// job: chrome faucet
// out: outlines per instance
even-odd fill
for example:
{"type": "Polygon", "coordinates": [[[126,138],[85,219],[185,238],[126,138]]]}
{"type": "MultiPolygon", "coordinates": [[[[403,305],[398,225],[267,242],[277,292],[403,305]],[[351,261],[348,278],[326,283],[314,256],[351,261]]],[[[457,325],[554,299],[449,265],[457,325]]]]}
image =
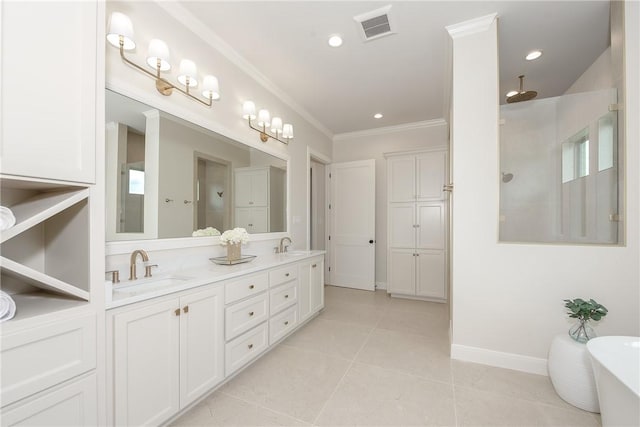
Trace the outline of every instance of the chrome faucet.
{"type": "MultiPolygon", "coordinates": [[[[139,254],[144,262],[148,262],[149,260],[148,254],[142,249],[139,249],[132,252],[130,260],[130,275],[129,280],[137,280],[136,267],[136,261],[139,254]]],[[[145,264],[145,277],[152,277],[151,270],[152,267],[158,265],[151,265],[145,264]]]]}
{"type": "Polygon", "coordinates": [[[290,243],[289,244],[293,243],[289,237],[283,237],[280,241],[278,251],[278,253],[282,253],[286,252],[289,245],[284,245],[284,241],[286,240],[290,243]]]}

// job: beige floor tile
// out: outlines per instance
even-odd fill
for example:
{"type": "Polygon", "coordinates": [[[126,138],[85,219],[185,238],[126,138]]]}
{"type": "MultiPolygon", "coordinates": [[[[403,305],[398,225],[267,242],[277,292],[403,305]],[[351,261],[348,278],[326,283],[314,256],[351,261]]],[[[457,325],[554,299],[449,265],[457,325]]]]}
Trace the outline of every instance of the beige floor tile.
{"type": "Polygon", "coordinates": [[[489,427],[507,426],[511,427],[522,426],[543,426],[547,423],[534,402],[514,398],[481,390],[469,389],[455,386],[455,403],[458,426],[485,426],[489,427]]]}
{"type": "Polygon", "coordinates": [[[213,394],[195,407],[195,408],[172,424],[173,427],[192,426],[297,426],[310,425],[303,422],[258,406],[218,392],[213,394]]]}
{"type": "Polygon", "coordinates": [[[455,386],[456,412],[459,426],[538,426],[561,427],[597,427],[599,424],[592,414],[575,408],[567,409],[486,391],[455,386]]]}
{"type": "Polygon", "coordinates": [[[333,320],[344,322],[359,324],[371,328],[375,327],[386,310],[378,308],[374,305],[362,304],[355,304],[347,302],[337,302],[329,303],[325,302],[325,307],[321,314],[317,317],[320,319],[333,320]]]}
{"type": "Polygon", "coordinates": [[[451,383],[451,370],[449,354],[449,339],[426,337],[419,335],[380,329],[375,329],[371,334],[362,350],[358,355],[356,361],[426,378],[451,383]]]}
{"type": "Polygon", "coordinates": [[[574,408],[562,400],[556,393],[548,377],[544,376],[472,363],[457,361],[452,361],[452,368],[454,384],[469,388],[488,391],[517,398],[549,404],[562,408],[574,408]]]}
{"type": "Polygon", "coordinates": [[[379,290],[374,292],[341,287],[333,286],[325,286],[325,305],[334,303],[343,304],[347,303],[352,304],[361,304],[379,307],[384,307],[389,303],[391,299],[384,290],[379,290]]]}
{"type": "Polygon", "coordinates": [[[227,394],[238,398],[287,415],[306,422],[312,422],[337,385],[349,366],[350,362],[344,359],[312,351],[308,351],[286,346],[278,346],[225,385],[220,391],[227,394]]]}
{"type": "Polygon", "coordinates": [[[315,424],[325,426],[351,425],[368,426],[398,426],[431,425],[449,426],[455,424],[453,393],[451,385],[430,381],[376,367],[355,363],[351,368],[332,397],[324,408],[315,424]]]}
{"type": "Polygon", "coordinates": [[[390,297],[387,306],[388,310],[414,311],[419,312],[426,312],[433,313],[448,319],[449,315],[449,307],[447,303],[440,303],[394,297],[390,297]]]}
{"type": "Polygon", "coordinates": [[[448,317],[444,312],[440,311],[431,312],[427,310],[422,312],[407,310],[388,310],[383,313],[377,328],[402,332],[412,333],[426,336],[444,338],[448,337],[448,326],[449,322],[448,317]]]}
{"type": "Polygon", "coordinates": [[[316,351],[352,360],[367,338],[367,337],[372,328],[356,324],[324,319],[314,319],[304,327],[288,338],[283,344],[297,348],[316,351]]]}

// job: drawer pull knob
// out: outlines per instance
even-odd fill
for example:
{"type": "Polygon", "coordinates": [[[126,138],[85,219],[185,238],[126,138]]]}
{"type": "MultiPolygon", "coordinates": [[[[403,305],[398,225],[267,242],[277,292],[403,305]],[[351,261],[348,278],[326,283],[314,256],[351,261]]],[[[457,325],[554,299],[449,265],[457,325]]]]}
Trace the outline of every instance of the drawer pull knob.
{"type": "Polygon", "coordinates": [[[317,264],[313,264],[312,267],[312,268],[316,268],[317,266],[317,264]]]}
{"type": "Polygon", "coordinates": [[[249,289],[253,289],[256,287],[254,285],[250,285],[249,288],[249,289]]]}
{"type": "Polygon", "coordinates": [[[179,308],[174,311],[174,312],[176,316],[180,316],[180,310],[179,308]]]}
{"type": "Polygon", "coordinates": [[[183,311],[185,314],[189,312],[189,307],[188,305],[184,307],[183,310],[183,311]]]}
{"type": "Polygon", "coordinates": [[[286,272],[285,277],[289,277],[290,273],[287,273],[286,272]]]}
{"type": "Polygon", "coordinates": [[[287,293],[285,296],[285,299],[289,297],[289,296],[287,293]]]}
{"type": "Polygon", "coordinates": [[[253,347],[253,344],[249,344],[248,347],[250,349],[254,348],[253,347]]]}
{"type": "Polygon", "coordinates": [[[289,324],[289,321],[285,321],[284,324],[285,326],[289,324]]]}
{"type": "Polygon", "coordinates": [[[249,311],[249,316],[253,316],[254,314],[254,313],[252,310],[250,313],[249,311]]]}

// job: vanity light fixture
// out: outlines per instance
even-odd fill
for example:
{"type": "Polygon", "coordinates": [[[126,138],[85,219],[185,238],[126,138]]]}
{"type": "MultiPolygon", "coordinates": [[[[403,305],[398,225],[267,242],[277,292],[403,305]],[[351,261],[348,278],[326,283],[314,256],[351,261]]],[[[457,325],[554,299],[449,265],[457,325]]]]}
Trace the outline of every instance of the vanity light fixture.
{"type": "Polygon", "coordinates": [[[260,138],[262,142],[267,142],[269,138],[271,138],[287,145],[292,138],[293,140],[293,125],[286,123],[284,123],[280,117],[275,117],[271,118],[269,111],[265,109],[259,110],[256,116],[256,108],[254,102],[250,101],[245,101],[243,104],[243,118],[247,120],[250,128],[260,133],[260,138]],[[252,120],[257,119],[257,127],[252,124],[252,120]],[[266,130],[269,129],[271,133],[266,130]]]}
{"type": "Polygon", "coordinates": [[[148,48],[147,65],[156,71],[154,73],[128,59],[125,55],[125,50],[132,50],[136,46],[133,37],[133,27],[129,17],[119,12],[112,12],[107,39],[115,47],[119,48],[121,57],[124,62],[153,78],[156,83],[156,88],[162,95],[169,96],[175,89],[192,99],[208,106],[212,106],[212,101],[220,99],[219,84],[217,78],[212,75],[205,75],[202,84],[202,93],[203,99],[191,93],[190,89],[198,85],[196,64],[190,60],[182,60],[179,69],[178,81],[185,89],[170,82],[161,76],[161,72],[167,71],[171,69],[169,50],[168,46],[162,40],[156,39],[151,40],[148,48]]]}

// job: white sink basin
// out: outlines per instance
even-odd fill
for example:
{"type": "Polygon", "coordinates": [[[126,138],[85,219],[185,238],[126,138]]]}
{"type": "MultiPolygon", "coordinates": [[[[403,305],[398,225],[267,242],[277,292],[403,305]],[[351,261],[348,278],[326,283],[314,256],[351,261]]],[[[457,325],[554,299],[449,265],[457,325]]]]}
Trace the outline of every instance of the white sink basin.
{"type": "Polygon", "coordinates": [[[300,256],[309,255],[313,252],[312,251],[300,250],[291,250],[293,251],[288,251],[283,253],[282,255],[287,256],[293,256],[291,257],[300,256]]]}
{"type": "Polygon", "coordinates": [[[134,283],[129,282],[123,285],[117,285],[113,287],[114,294],[117,294],[129,296],[133,296],[175,286],[180,285],[187,281],[192,279],[191,277],[179,276],[167,276],[155,278],[143,279],[133,282],[134,283]]]}

